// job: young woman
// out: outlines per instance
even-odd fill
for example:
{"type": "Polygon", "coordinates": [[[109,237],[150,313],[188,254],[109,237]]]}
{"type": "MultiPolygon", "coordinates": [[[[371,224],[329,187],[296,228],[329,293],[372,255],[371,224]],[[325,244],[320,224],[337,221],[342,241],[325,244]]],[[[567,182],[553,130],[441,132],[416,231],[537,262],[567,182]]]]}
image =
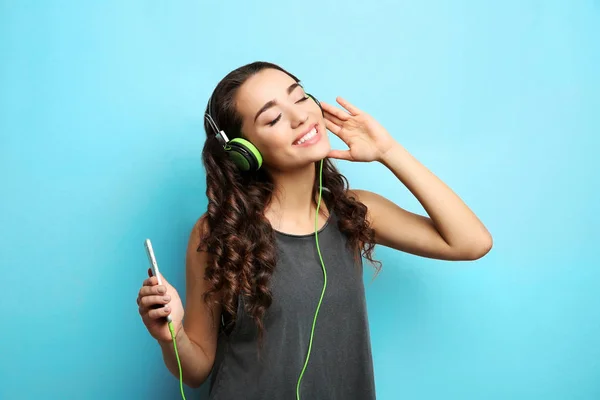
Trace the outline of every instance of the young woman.
{"type": "Polygon", "coordinates": [[[206,140],[202,154],[207,176],[208,209],[191,231],[187,253],[185,321],[183,304],[177,292],[166,280],[159,286],[154,276],[144,281],[137,300],[144,325],[161,346],[166,366],[179,377],[178,363],[165,317],[171,315],[183,374],[183,383],[198,388],[212,374],[210,385],[211,399],[375,399],[375,389],[361,263],[363,257],[372,262],[372,249],[377,244],[425,257],[447,260],[475,260],[485,255],[492,247],[492,239],[485,227],[456,194],[407,152],[375,119],[340,97],[336,100],[345,110],[320,102],[305,92],[296,77],[276,65],[259,61],[233,70],[217,86],[206,108],[206,140]],[[351,190],[330,159],[380,163],[414,194],[427,212],[428,217],[408,212],[380,195],[364,190],[351,190]],[[348,145],[348,150],[331,150],[327,130],[338,136],[348,145]]]}

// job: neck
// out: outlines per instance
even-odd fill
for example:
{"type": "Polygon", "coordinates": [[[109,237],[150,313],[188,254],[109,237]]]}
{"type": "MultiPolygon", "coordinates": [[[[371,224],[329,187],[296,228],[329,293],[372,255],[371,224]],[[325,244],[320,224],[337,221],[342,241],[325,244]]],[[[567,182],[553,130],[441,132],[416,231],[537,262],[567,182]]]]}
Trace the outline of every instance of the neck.
{"type": "MultiPolygon", "coordinates": [[[[265,214],[276,229],[297,227],[299,228],[303,226],[309,227],[314,226],[314,222],[316,210],[316,203],[318,200],[318,193],[313,198],[313,187],[318,176],[316,176],[319,167],[312,163],[305,168],[290,172],[270,172],[275,185],[275,194],[272,202],[266,211],[265,214]]],[[[320,207],[320,214],[323,214],[326,208],[322,200],[320,207]]]]}

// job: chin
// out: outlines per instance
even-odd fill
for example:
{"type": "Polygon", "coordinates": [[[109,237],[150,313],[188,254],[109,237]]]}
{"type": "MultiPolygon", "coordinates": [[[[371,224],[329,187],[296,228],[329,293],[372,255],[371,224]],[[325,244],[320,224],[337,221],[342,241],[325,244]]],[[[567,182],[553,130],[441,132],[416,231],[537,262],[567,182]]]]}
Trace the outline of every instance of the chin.
{"type": "Polygon", "coordinates": [[[310,154],[307,154],[303,157],[308,164],[321,161],[326,158],[329,153],[331,149],[329,143],[324,143],[311,149],[310,154]]]}
{"type": "Polygon", "coordinates": [[[316,160],[319,161],[327,157],[327,156],[331,150],[331,147],[328,142],[326,146],[324,144],[316,153],[316,160]]]}

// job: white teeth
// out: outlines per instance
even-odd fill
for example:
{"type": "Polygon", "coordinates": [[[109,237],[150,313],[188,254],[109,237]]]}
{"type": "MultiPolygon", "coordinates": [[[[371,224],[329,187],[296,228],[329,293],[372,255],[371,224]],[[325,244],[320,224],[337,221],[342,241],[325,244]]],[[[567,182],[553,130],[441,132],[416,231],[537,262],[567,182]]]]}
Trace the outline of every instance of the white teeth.
{"type": "Polygon", "coordinates": [[[294,143],[298,145],[303,143],[308,140],[312,139],[316,134],[317,132],[316,128],[313,128],[312,130],[308,132],[308,133],[294,143]]]}

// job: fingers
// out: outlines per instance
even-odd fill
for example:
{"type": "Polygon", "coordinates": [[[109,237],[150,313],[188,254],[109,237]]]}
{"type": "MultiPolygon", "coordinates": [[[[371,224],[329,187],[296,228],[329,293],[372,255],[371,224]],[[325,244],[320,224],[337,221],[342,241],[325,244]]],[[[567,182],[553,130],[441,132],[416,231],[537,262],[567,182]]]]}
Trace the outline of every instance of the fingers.
{"type": "Polygon", "coordinates": [[[341,127],[337,125],[333,122],[328,119],[325,119],[326,128],[336,135],[340,135],[339,134],[341,130],[341,127]]]}
{"type": "Polygon", "coordinates": [[[140,291],[140,296],[138,296],[138,308],[140,315],[145,318],[155,319],[167,316],[171,311],[168,305],[171,299],[170,295],[162,294],[153,294],[160,291],[161,286],[155,286],[153,287],[143,287],[140,291]]]}
{"type": "Polygon", "coordinates": [[[171,313],[171,309],[168,304],[171,300],[171,296],[167,294],[167,286],[163,284],[159,286],[157,277],[153,276],[150,269],[148,271],[148,277],[144,280],[137,297],[138,311],[144,321],[155,320],[166,317],[171,313]]]}
{"type": "Polygon", "coordinates": [[[335,115],[328,112],[324,112],[325,120],[327,120],[341,127],[344,123],[344,121],[335,116],[335,115]]]}
{"type": "Polygon", "coordinates": [[[163,318],[169,315],[171,311],[170,307],[168,305],[163,307],[154,309],[150,309],[144,308],[145,309],[140,309],[140,313],[144,318],[155,319],[163,318]]]}
{"type": "Polygon", "coordinates": [[[342,160],[353,161],[353,159],[349,150],[332,150],[328,153],[328,157],[342,160]]]}
{"type": "Polygon", "coordinates": [[[342,106],[352,115],[358,115],[360,112],[360,110],[349,102],[340,96],[339,95],[336,99],[337,102],[342,106]]]}
{"type": "Polygon", "coordinates": [[[345,121],[349,119],[350,115],[347,113],[341,110],[340,109],[328,104],[329,103],[322,102],[322,107],[325,114],[328,114],[335,117],[340,121],[345,121]]]}
{"type": "Polygon", "coordinates": [[[162,306],[168,303],[172,298],[168,295],[161,296],[159,295],[148,295],[141,298],[138,304],[140,308],[155,308],[158,306],[162,306]]]}
{"type": "Polygon", "coordinates": [[[153,276],[149,276],[149,278],[145,279],[143,282],[143,286],[153,286],[158,284],[158,282],[157,278],[153,276]]]}
{"type": "Polygon", "coordinates": [[[139,289],[137,300],[137,304],[140,305],[143,298],[147,296],[162,296],[166,294],[167,288],[163,285],[158,285],[155,276],[147,279],[143,282],[143,286],[139,289]]]}
{"type": "Polygon", "coordinates": [[[337,108],[330,105],[325,102],[321,102],[322,107],[324,111],[331,114],[344,121],[349,119],[350,116],[355,116],[360,114],[361,110],[357,107],[352,104],[348,101],[340,96],[336,97],[337,104],[339,104],[347,110],[347,113],[337,108]]]}
{"type": "Polygon", "coordinates": [[[326,118],[325,120],[326,128],[338,137],[347,144],[348,144],[348,136],[342,128],[342,127],[338,125],[332,121],[326,118]]]}
{"type": "Polygon", "coordinates": [[[156,285],[154,286],[144,286],[140,289],[138,294],[139,298],[141,298],[145,296],[156,295],[164,295],[167,291],[166,292],[166,287],[163,285],[156,285]]]}

